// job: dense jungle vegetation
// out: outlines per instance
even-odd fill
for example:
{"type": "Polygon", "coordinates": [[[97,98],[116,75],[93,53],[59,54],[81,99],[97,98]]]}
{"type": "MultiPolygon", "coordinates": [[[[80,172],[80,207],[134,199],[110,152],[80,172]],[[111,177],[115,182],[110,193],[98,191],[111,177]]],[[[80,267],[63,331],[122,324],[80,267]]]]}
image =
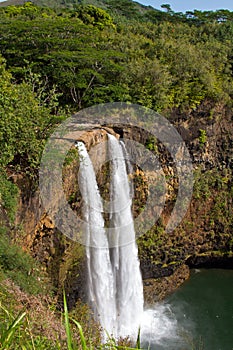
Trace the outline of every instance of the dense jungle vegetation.
{"type": "MultiPolygon", "coordinates": [[[[161,11],[125,0],[117,1],[112,0],[89,2],[63,0],[60,2],[39,0],[38,4],[27,2],[23,4],[6,6],[7,2],[0,7],[0,226],[0,279],[10,278],[24,290],[30,294],[47,293],[47,288],[38,286],[38,276],[40,268],[23,252],[15,245],[5,242],[6,235],[10,237],[14,228],[14,217],[17,207],[18,189],[12,179],[16,174],[26,176],[33,185],[32,190],[36,188],[41,153],[48,137],[57,125],[63,120],[81,109],[101,103],[122,101],[139,104],[152,109],[170,118],[175,114],[183,116],[187,119],[204,105],[208,105],[207,118],[212,118],[215,108],[232,109],[233,92],[233,13],[227,10],[209,11],[202,12],[197,10],[184,13],[175,13],[168,4],[163,5],[161,11]]],[[[7,299],[7,286],[0,288],[3,302],[0,306],[0,315],[7,315],[6,325],[1,324],[1,328],[11,325],[13,318],[5,309],[8,300],[15,311],[13,297],[7,299]]],[[[51,341],[44,338],[35,340],[42,347],[30,346],[35,349],[59,348],[52,336],[51,341]]],[[[205,130],[200,131],[200,143],[205,143],[206,139],[205,130]]],[[[26,323],[27,339],[31,339],[29,323],[26,323]]],[[[0,349],[9,347],[1,347],[5,338],[0,340],[0,349]]],[[[12,349],[24,348],[14,344],[12,349]]],[[[40,280],[47,280],[42,273],[40,280]]]]}
{"type": "Polygon", "coordinates": [[[8,166],[30,171],[37,166],[44,141],[51,131],[54,125],[71,113],[95,104],[118,101],[129,101],[151,108],[168,116],[175,110],[189,114],[205,101],[210,101],[213,105],[218,104],[231,106],[233,90],[232,65],[233,56],[232,41],[233,35],[232,13],[228,11],[206,12],[196,11],[184,14],[173,13],[168,6],[167,12],[151,10],[142,15],[131,14],[130,9],[123,15],[116,15],[116,10],[108,11],[89,5],[76,5],[73,10],[39,7],[29,2],[21,6],[0,7],[0,36],[1,68],[0,72],[1,96],[1,172],[8,166]]]}

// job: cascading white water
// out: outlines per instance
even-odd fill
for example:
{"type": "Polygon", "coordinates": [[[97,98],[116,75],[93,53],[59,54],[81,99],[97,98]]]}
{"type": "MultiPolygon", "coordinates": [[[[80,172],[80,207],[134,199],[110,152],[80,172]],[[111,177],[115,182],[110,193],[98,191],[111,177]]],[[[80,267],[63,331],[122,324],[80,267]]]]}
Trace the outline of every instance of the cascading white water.
{"type": "Polygon", "coordinates": [[[109,253],[107,238],[104,227],[104,222],[102,214],[103,210],[102,203],[97,184],[95,174],[92,163],[89,157],[87,150],[82,142],[78,142],[77,145],[80,158],[79,181],[84,202],[82,210],[84,221],[87,223],[86,228],[86,250],[88,274],[88,284],[89,300],[96,317],[99,321],[103,328],[114,335],[116,335],[115,326],[116,328],[116,311],[114,283],[109,253]]]}
{"type": "Polygon", "coordinates": [[[108,135],[109,141],[109,152],[112,158],[111,171],[110,202],[110,224],[113,240],[111,245],[114,246],[111,250],[111,259],[115,284],[116,302],[118,325],[118,334],[123,337],[129,335],[134,338],[137,336],[143,311],[143,289],[142,280],[139,263],[137,246],[135,240],[135,235],[133,218],[131,210],[132,200],[131,202],[130,190],[124,154],[125,150],[119,141],[112,135],[108,135]]]}
{"type": "Polygon", "coordinates": [[[79,142],[77,145],[80,157],[79,183],[84,201],[83,210],[83,217],[87,224],[86,227],[87,243],[86,250],[88,270],[88,285],[90,302],[94,311],[96,316],[107,333],[117,338],[129,336],[135,339],[137,335],[141,317],[143,312],[143,289],[138,257],[131,206],[130,190],[124,156],[122,147],[118,140],[113,136],[109,134],[109,152],[111,156],[111,168],[110,205],[110,227],[108,230],[109,236],[107,237],[104,227],[104,222],[102,214],[103,210],[102,202],[99,192],[93,167],[91,161],[83,143],[79,142]]]}
{"type": "Polygon", "coordinates": [[[133,219],[131,211],[131,197],[126,166],[127,162],[127,152],[124,145],[113,136],[109,134],[108,141],[111,166],[110,203],[109,208],[110,216],[109,229],[104,229],[103,204],[99,191],[93,166],[83,142],[77,143],[80,158],[79,183],[84,203],[82,208],[83,218],[86,223],[85,229],[86,241],[86,250],[88,273],[88,289],[90,303],[97,319],[105,331],[103,335],[103,340],[107,340],[107,334],[116,338],[129,336],[135,342],[139,327],[141,331],[141,341],[146,344],[146,349],[151,343],[157,349],[166,349],[168,344],[178,344],[179,340],[177,322],[168,305],[159,305],[151,309],[143,311],[143,290],[142,279],[139,265],[137,245],[136,245],[133,219]]]}

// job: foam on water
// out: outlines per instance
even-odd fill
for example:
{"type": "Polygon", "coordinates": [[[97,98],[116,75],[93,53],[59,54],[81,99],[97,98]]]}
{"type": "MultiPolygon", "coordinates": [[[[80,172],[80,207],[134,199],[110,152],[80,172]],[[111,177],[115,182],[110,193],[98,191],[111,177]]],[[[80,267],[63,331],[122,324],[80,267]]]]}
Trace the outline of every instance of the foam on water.
{"type": "Polygon", "coordinates": [[[151,309],[144,310],[143,316],[141,322],[141,338],[142,344],[151,346],[160,345],[162,346],[169,341],[176,341],[179,339],[178,332],[177,321],[168,304],[158,304],[151,309]]]}

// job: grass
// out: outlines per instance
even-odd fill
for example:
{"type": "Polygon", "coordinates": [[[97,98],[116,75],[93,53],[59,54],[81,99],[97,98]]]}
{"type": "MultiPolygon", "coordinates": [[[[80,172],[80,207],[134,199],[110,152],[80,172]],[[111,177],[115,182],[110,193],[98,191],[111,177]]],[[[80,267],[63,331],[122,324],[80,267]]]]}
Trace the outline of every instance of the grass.
{"type": "Polygon", "coordinates": [[[46,294],[33,295],[23,290],[10,279],[1,274],[1,268],[0,271],[0,350],[6,349],[13,350],[54,350],[65,349],[65,330],[57,312],[51,309],[53,301],[52,297],[46,294]]]}
{"type": "MultiPolygon", "coordinates": [[[[15,334],[21,322],[25,317],[26,316],[26,312],[23,312],[16,317],[10,325],[10,326],[5,329],[2,334],[0,339],[1,349],[9,349],[10,346],[12,342],[13,337],[15,334]]],[[[9,315],[9,314],[7,310],[5,310],[1,305],[1,307],[6,314],[8,317],[9,315]]]]}
{"type": "MultiPolygon", "coordinates": [[[[72,336],[72,332],[70,324],[71,320],[77,328],[79,332],[81,349],[84,350],[92,350],[96,349],[96,346],[92,345],[88,347],[87,342],[84,335],[82,327],[79,322],[78,322],[74,319],[69,317],[66,299],[65,293],[63,293],[64,310],[65,326],[67,338],[67,349],[70,350],[76,350],[80,349],[80,347],[76,348],[76,341],[72,336]]],[[[99,350],[111,350],[131,350],[140,349],[140,332],[139,332],[137,341],[136,348],[135,348],[124,346],[117,345],[116,341],[113,338],[112,340],[109,336],[109,341],[105,344],[97,346],[99,350]]]]}
{"type": "MultiPolygon", "coordinates": [[[[44,337],[33,334],[27,312],[22,310],[15,318],[0,302],[0,310],[5,316],[4,322],[0,321],[0,329],[1,333],[0,338],[0,350],[74,350],[133,350],[137,349],[140,350],[140,332],[139,330],[136,346],[133,348],[128,346],[120,345],[113,339],[109,338],[106,344],[98,344],[88,345],[89,340],[86,339],[82,328],[79,322],[69,316],[65,293],[63,294],[64,310],[63,319],[65,330],[65,342],[58,341],[55,343],[50,341],[44,337]],[[5,328],[2,328],[2,323],[5,323],[5,328]],[[77,330],[79,334],[78,338],[75,330],[77,330]]],[[[190,344],[190,350],[204,350],[203,345],[201,341],[196,347],[190,344]]]]}
{"type": "Polygon", "coordinates": [[[9,278],[15,282],[19,286],[24,290],[30,294],[38,294],[43,291],[43,285],[41,282],[42,275],[41,274],[39,268],[36,263],[30,255],[25,252],[18,246],[12,243],[6,233],[0,231],[0,269],[5,278],[9,278]]]}
{"type": "MultiPolygon", "coordinates": [[[[19,312],[17,316],[14,316],[13,311],[9,311],[0,301],[0,312],[1,316],[0,327],[0,350],[66,350],[97,350],[95,349],[104,350],[131,350],[135,349],[127,346],[117,345],[116,341],[109,338],[106,344],[92,345],[88,345],[91,341],[86,339],[82,328],[79,322],[69,316],[65,293],[63,294],[64,310],[63,319],[65,331],[65,341],[58,340],[55,342],[50,340],[43,336],[36,335],[33,330],[33,324],[32,324],[27,310],[19,312]]],[[[140,342],[138,338],[136,350],[139,349],[140,342]]],[[[0,291],[0,296],[2,296],[1,289],[0,291]]]]}
{"type": "MultiPolygon", "coordinates": [[[[6,294],[4,297],[1,283],[0,286],[0,350],[128,350],[141,349],[140,344],[140,330],[139,332],[135,348],[125,345],[121,345],[109,336],[107,342],[104,344],[91,339],[85,334],[81,325],[78,321],[71,317],[68,311],[67,303],[65,293],[63,293],[64,312],[60,314],[61,318],[59,327],[64,329],[63,338],[49,339],[42,331],[38,333],[35,329],[35,325],[29,311],[33,305],[27,309],[22,310],[16,314],[16,310],[12,307],[10,299],[14,297],[6,294]]],[[[190,343],[189,350],[204,350],[203,345],[201,342],[195,345],[191,342],[190,343]]],[[[55,323],[51,320],[47,327],[53,328],[55,323]]],[[[42,315],[45,328],[46,319],[46,315],[42,315]]],[[[41,310],[36,310],[37,313],[41,313],[41,310]]],[[[33,295],[29,298],[35,298],[33,295]]],[[[18,297],[14,292],[14,296],[18,297]]]]}
{"type": "Polygon", "coordinates": [[[0,339],[0,350],[46,350],[46,349],[55,350],[55,349],[60,350],[64,348],[56,346],[50,341],[44,337],[38,336],[32,334],[30,322],[26,311],[20,312],[15,318],[10,311],[5,308],[1,303],[0,305],[0,311],[4,316],[4,320],[1,325],[0,332],[1,332],[0,339]]]}

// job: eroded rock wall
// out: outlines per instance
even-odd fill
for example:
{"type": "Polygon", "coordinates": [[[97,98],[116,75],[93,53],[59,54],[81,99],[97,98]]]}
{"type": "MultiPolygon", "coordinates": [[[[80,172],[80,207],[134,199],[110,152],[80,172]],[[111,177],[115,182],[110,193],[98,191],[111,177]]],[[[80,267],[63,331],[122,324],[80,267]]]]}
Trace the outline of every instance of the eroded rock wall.
{"type": "MultiPolygon", "coordinates": [[[[136,141],[144,145],[156,155],[166,177],[167,187],[166,204],[160,218],[147,233],[138,239],[141,267],[146,289],[151,289],[152,280],[174,276],[171,283],[173,287],[188,277],[188,273],[181,274],[182,266],[189,265],[193,267],[201,258],[210,266],[218,261],[222,268],[225,262],[232,267],[232,257],[233,244],[232,231],[233,227],[232,216],[233,207],[232,200],[233,195],[232,180],[233,156],[233,122],[232,112],[219,106],[213,108],[207,105],[201,107],[191,115],[173,114],[171,120],[188,146],[193,162],[195,180],[193,197],[188,210],[182,222],[176,230],[169,234],[164,229],[173,208],[179,184],[176,174],[176,170],[171,161],[171,157],[163,145],[159,142],[153,143],[152,136],[139,128],[120,125],[97,126],[83,134],[80,140],[84,142],[88,150],[92,150],[98,169],[98,162],[104,163],[105,155],[96,146],[107,139],[107,131],[123,138],[136,141]]],[[[55,287],[59,289],[63,285],[69,286],[71,298],[69,303],[74,304],[76,299],[85,295],[85,267],[84,248],[78,243],[67,238],[59,232],[44,211],[38,191],[31,193],[28,185],[23,177],[15,180],[21,191],[19,206],[16,223],[22,225],[25,233],[23,245],[37,259],[42,262],[49,273],[55,287]]],[[[78,169],[78,159],[65,165],[63,173],[63,185],[67,200],[75,211],[79,211],[81,203],[78,199],[80,195],[76,183],[76,176],[78,169]]],[[[147,178],[140,167],[135,167],[132,176],[135,181],[135,195],[133,209],[135,217],[140,214],[146,202],[148,192],[147,183],[147,178]]],[[[98,171],[98,179],[103,197],[107,182],[108,168],[104,165],[98,171]]],[[[173,289],[168,286],[168,279],[165,284],[157,283],[157,286],[162,285],[168,291],[173,289]]],[[[158,295],[162,293],[158,286],[158,295]]],[[[150,175],[153,179],[153,170],[150,175]]]]}

